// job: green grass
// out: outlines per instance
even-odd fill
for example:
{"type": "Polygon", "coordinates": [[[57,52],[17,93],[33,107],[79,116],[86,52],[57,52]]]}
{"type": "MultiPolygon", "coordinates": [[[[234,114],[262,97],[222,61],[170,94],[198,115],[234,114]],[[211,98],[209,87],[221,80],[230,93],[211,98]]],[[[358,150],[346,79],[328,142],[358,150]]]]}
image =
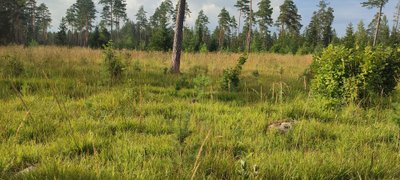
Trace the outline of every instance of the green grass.
{"type": "MultiPolygon", "coordinates": [[[[397,101],[398,91],[390,97],[382,98],[375,106],[364,108],[349,104],[337,109],[328,108],[330,103],[313,97],[304,83],[301,75],[310,62],[310,56],[283,56],[271,54],[252,54],[244,67],[239,92],[223,92],[219,86],[223,69],[236,63],[239,54],[183,54],[183,75],[164,74],[164,69],[169,66],[170,54],[153,52],[123,52],[126,69],[122,81],[111,87],[102,64],[101,52],[96,50],[41,47],[26,50],[19,47],[2,47],[0,55],[13,55],[24,63],[24,73],[18,77],[12,77],[0,72],[0,179],[191,179],[199,150],[209,131],[209,136],[198,159],[199,166],[195,179],[395,179],[400,177],[400,163],[399,129],[392,119],[391,103],[397,101]],[[195,66],[207,67],[211,83],[207,88],[204,96],[198,97],[192,81],[197,75],[191,72],[195,66]],[[296,120],[293,130],[285,135],[267,129],[270,123],[287,119],[296,120]],[[176,83],[184,76],[190,85],[176,91],[176,83]],[[24,107],[13,86],[18,89],[29,110],[24,107]],[[18,173],[29,167],[35,167],[26,174],[18,173]],[[255,70],[259,71],[259,78],[253,75],[255,70]]],[[[4,67],[5,62],[0,62],[0,70],[4,67]]]]}

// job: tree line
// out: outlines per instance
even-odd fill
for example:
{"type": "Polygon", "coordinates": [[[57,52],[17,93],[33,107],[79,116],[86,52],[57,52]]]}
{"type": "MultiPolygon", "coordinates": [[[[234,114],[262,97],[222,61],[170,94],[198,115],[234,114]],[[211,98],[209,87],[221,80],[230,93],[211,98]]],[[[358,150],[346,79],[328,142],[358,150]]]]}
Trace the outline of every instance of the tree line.
{"type": "MultiPolygon", "coordinates": [[[[183,25],[183,31],[182,50],[191,52],[226,51],[231,52],[254,51],[252,52],[266,51],[278,53],[296,53],[303,54],[316,52],[326,47],[330,44],[342,44],[348,47],[363,47],[381,44],[389,46],[397,45],[400,40],[399,30],[400,8],[400,2],[398,3],[393,19],[393,26],[389,27],[389,19],[382,10],[389,0],[368,0],[360,5],[364,7],[377,9],[376,15],[367,26],[362,20],[355,26],[349,23],[344,37],[338,37],[332,26],[334,19],[334,10],[326,0],[319,1],[308,25],[303,28],[301,22],[302,18],[294,1],[290,0],[285,0],[279,9],[279,16],[275,22],[272,18],[273,9],[270,0],[258,0],[253,4],[252,0],[237,0],[234,5],[239,13],[238,17],[233,16],[226,8],[222,8],[218,16],[218,26],[209,30],[209,18],[202,9],[198,14],[194,26],[183,25]],[[270,31],[274,27],[279,27],[277,32],[270,31]],[[257,11],[253,11],[254,6],[258,6],[257,11]]],[[[0,44],[7,44],[11,43],[20,44],[29,44],[33,43],[100,48],[109,41],[113,40],[115,47],[142,50],[169,51],[173,49],[174,31],[180,3],[174,5],[171,0],[163,0],[150,17],[142,5],[133,19],[128,19],[126,11],[126,0],[100,0],[96,3],[101,6],[101,12],[97,12],[95,2],[91,0],[78,0],[68,8],[60,24],[57,32],[47,32],[51,22],[51,14],[45,4],[37,4],[35,0],[2,0],[0,4],[0,20],[0,44]],[[98,13],[102,19],[98,24],[94,23],[98,13]]],[[[184,19],[191,16],[190,3],[185,3],[184,19]]]]}

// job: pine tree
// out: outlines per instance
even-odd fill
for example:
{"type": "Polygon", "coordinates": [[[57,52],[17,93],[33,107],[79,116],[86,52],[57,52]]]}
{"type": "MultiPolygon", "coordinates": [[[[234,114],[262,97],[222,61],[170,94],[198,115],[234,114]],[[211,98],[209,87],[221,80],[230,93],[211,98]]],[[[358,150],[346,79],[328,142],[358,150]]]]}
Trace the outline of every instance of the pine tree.
{"type": "Polygon", "coordinates": [[[143,6],[142,5],[139,9],[139,10],[136,15],[136,24],[138,29],[139,37],[139,49],[143,51],[146,46],[147,37],[148,21],[146,15],[147,12],[145,11],[143,6]]]}
{"type": "Polygon", "coordinates": [[[298,10],[296,6],[293,1],[294,0],[285,0],[283,4],[280,7],[280,14],[278,18],[276,23],[280,28],[280,34],[288,32],[292,34],[296,34],[298,35],[302,26],[300,22],[301,20],[301,15],[298,14],[298,10]]]}
{"type": "Polygon", "coordinates": [[[249,53],[251,49],[251,40],[253,24],[254,19],[253,12],[252,4],[253,4],[252,2],[254,1],[250,0],[250,4],[249,9],[250,9],[248,17],[246,22],[248,23],[247,26],[248,24],[248,29],[246,41],[247,53],[249,53]]]}
{"type": "Polygon", "coordinates": [[[231,17],[228,11],[224,8],[223,8],[219,14],[218,17],[218,27],[219,31],[218,40],[219,49],[222,50],[224,46],[224,42],[227,34],[228,36],[230,33],[231,17]]]}
{"type": "Polygon", "coordinates": [[[196,39],[194,51],[199,51],[202,45],[207,43],[208,29],[207,25],[209,24],[209,20],[207,16],[205,15],[203,10],[202,9],[199,13],[197,18],[195,22],[195,29],[196,39]]]}
{"type": "Polygon", "coordinates": [[[400,15],[400,1],[399,1],[396,6],[394,16],[394,21],[393,19],[394,23],[394,28],[393,28],[396,33],[399,31],[400,15]]]}
{"type": "Polygon", "coordinates": [[[380,32],[378,36],[378,40],[379,44],[382,44],[388,46],[390,45],[390,29],[388,21],[387,16],[384,15],[382,18],[380,25],[380,32]]]}
{"type": "Polygon", "coordinates": [[[35,41],[37,41],[37,27],[36,22],[37,22],[36,18],[37,14],[37,4],[36,0],[27,0],[25,6],[25,15],[27,19],[26,25],[27,29],[27,34],[28,42],[35,41]]]}
{"type": "Polygon", "coordinates": [[[140,42],[138,42],[139,36],[138,37],[139,32],[136,24],[132,21],[128,20],[122,27],[119,32],[119,35],[120,39],[117,44],[119,48],[126,48],[131,49],[135,48],[139,49],[140,42]]]}
{"type": "MultiPolygon", "coordinates": [[[[176,20],[178,12],[179,6],[179,2],[178,2],[175,7],[174,12],[172,18],[173,23],[175,23],[172,25],[175,25],[176,20]]],[[[185,17],[184,15],[185,20],[190,17],[191,13],[191,11],[190,11],[188,3],[186,3],[185,8],[185,17]]]]}
{"type": "Polygon", "coordinates": [[[393,24],[392,30],[390,38],[390,44],[394,46],[398,45],[400,42],[400,33],[399,29],[400,17],[400,1],[399,1],[396,6],[394,15],[393,24]]]}
{"type": "Polygon", "coordinates": [[[59,31],[57,32],[56,39],[56,44],[61,45],[67,45],[67,21],[65,17],[63,17],[59,26],[59,31]]]}
{"type": "Polygon", "coordinates": [[[41,3],[37,8],[36,22],[37,28],[36,32],[41,32],[42,39],[41,37],[42,43],[43,43],[47,41],[48,37],[48,29],[52,20],[51,18],[51,14],[47,6],[43,3],[41,3]]]}
{"type": "Polygon", "coordinates": [[[238,35],[240,33],[241,23],[241,17],[244,16],[245,16],[245,19],[247,14],[248,16],[250,9],[249,5],[250,1],[251,0],[237,0],[235,5],[234,6],[238,9],[239,13],[238,22],[237,31],[238,35]]]}
{"type": "Polygon", "coordinates": [[[344,38],[343,39],[343,43],[346,48],[354,48],[355,40],[354,34],[353,25],[351,22],[347,27],[346,30],[346,34],[344,38]]]}
{"type": "Polygon", "coordinates": [[[150,22],[152,29],[152,35],[150,41],[150,45],[153,50],[158,50],[167,51],[171,49],[172,47],[173,34],[171,24],[170,24],[174,11],[171,0],[166,0],[161,3],[161,4],[155,11],[153,15],[150,18],[150,22]]]}
{"type": "Polygon", "coordinates": [[[262,42],[262,48],[263,46],[266,51],[271,44],[272,43],[267,41],[270,39],[270,34],[269,28],[273,25],[273,21],[272,17],[273,9],[271,6],[271,1],[269,0],[261,0],[258,4],[258,10],[256,13],[257,18],[259,26],[262,42]]]}
{"type": "Polygon", "coordinates": [[[88,45],[89,33],[92,27],[93,22],[96,17],[96,12],[95,6],[92,0],[76,0],[78,1],[74,5],[76,9],[75,8],[76,15],[78,22],[78,28],[85,37],[83,43],[80,45],[85,46],[87,46],[88,45]]]}
{"type": "Polygon", "coordinates": [[[176,26],[174,40],[173,49],[172,62],[171,69],[173,73],[180,73],[180,64],[182,47],[183,35],[183,23],[185,19],[185,10],[187,5],[186,0],[179,0],[178,6],[179,6],[177,13],[176,22],[176,26]]]}
{"type": "Polygon", "coordinates": [[[370,9],[374,8],[378,8],[380,10],[378,11],[376,27],[374,35],[373,45],[374,47],[377,43],[377,39],[379,34],[381,20],[383,7],[388,3],[388,0],[368,0],[368,1],[361,3],[363,7],[366,7],[370,9]]]}
{"type": "Polygon", "coordinates": [[[323,47],[327,47],[332,41],[333,37],[333,33],[332,24],[334,19],[333,12],[333,8],[329,7],[325,0],[321,0],[319,3],[318,7],[318,11],[313,12],[313,16],[312,16],[310,24],[307,27],[305,31],[306,45],[312,52],[317,46],[323,47]]]}
{"type": "Polygon", "coordinates": [[[65,17],[66,19],[67,25],[69,26],[70,30],[67,36],[68,36],[68,41],[69,45],[75,44],[79,44],[76,42],[75,41],[75,37],[74,35],[78,28],[78,19],[76,11],[77,11],[76,4],[73,4],[67,9],[65,17]]]}
{"type": "Polygon", "coordinates": [[[317,12],[314,12],[309,25],[306,27],[305,32],[305,37],[306,45],[304,45],[308,48],[308,52],[313,52],[316,47],[320,44],[321,44],[322,39],[320,35],[321,30],[319,24],[320,26],[320,21],[317,12]]]}
{"type": "Polygon", "coordinates": [[[357,26],[357,30],[355,34],[355,43],[356,47],[361,48],[365,48],[368,44],[368,35],[363,21],[360,21],[357,26]]]}
{"type": "MultiPolygon", "coordinates": [[[[103,5],[102,15],[101,16],[102,18],[107,24],[111,29],[111,34],[113,33],[113,29],[114,25],[116,26],[117,30],[117,35],[120,28],[120,24],[121,20],[126,20],[127,16],[126,11],[126,0],[99,0],[99,4],[103,5]]],[[[113,35],[111,39],[114,39],[113,35]]]]}

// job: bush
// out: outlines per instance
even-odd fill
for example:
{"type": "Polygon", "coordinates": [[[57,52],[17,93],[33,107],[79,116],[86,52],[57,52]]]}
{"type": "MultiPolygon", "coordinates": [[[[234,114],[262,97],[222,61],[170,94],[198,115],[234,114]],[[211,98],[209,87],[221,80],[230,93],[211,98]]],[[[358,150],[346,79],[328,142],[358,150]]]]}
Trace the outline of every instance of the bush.
{"type": "Polygon", "coordinates": [[[208,53],[208,49],[207,44],[203,43],[201,46],[199,51],[201,52],[199,53],[208,53]]]}
{"type": "Polygon", "coordinates": [[[175,85],[175,90],[179,91],[180,90],[184,88],[191,88],[191,85],[187,77],[183,76],[184,77],[180,77],[177,81],[175,85]]]}
{"type": "Polygon", "coordinates": [[[239,59],[237,65],[233,68],[229,68],[224,70],[223,73],[222,81],[221,85],[222,89],[230,91],[233,90],[237,90],[237,89],[239,85],[239,80],[240,82],[239,76],[241,73],[242,67],[245,63],[247,60],[247,56],[242,55],[239,59]]]}
{"type": "Polygon", "coordinates": [[[14,56],[6,55],[1,58],[1,64],[3,64],[4,62],[5,65],[2,70],[5,77],[17,77],[23,74],[24,70],[24,66],[23,63],[14,56]]]}
{"type": "Polygon", "coordinates": [[[201,97],[205,96],[207,88],[208,87],[210,83],[210,79],[209,77],[204,75],[200,75],[193,79],[193,81],[194,87],[199,98],[203,98],[201,97]]]}
{"type": "Polygon", "coordinates": [[[397,84],[396,77],[397,79],[400,68],[400,55],[399,51],[391,48],[378,47],[375,49],[368,47],[363,50],[355,49],[349,49],[342,46],[333,46],[331,45],[322,52],[319,56],[315,57],[314,61],[311,67],[314,74],[314,78],[312,81],[312,89],[318,94],[328,98],[339,100],[343,102],[349,102],[363,100],[377,96],[390,94],[395,88],[397,84]]]}
{"type": "Polygon", "coordinates": [[[113,49],[113,44],[111,40],[105,47],[104,45],[103,55],[104,53],[104,60],[107,72],[112,83],[121,80],[123,71],[123,65],[120,57],[118,57],[113,49]]]}

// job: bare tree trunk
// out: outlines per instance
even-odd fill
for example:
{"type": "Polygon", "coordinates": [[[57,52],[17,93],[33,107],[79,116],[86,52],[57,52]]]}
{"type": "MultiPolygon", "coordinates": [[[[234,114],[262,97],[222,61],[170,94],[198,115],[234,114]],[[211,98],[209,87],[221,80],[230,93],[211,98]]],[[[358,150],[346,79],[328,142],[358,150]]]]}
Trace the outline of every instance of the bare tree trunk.
{"type": "Polygon", "coordinates": [[[113,2],[111,2],[110,9],[110,23],[111,27],[110,36],[111,40],[115,40],[113,38],[113,26],[114,20],[113,19],[114,7],[112,6],[114,6],[113,2]]]}
{"type": "Polygon", "coordinates": [[[373,47],[375,47],[377,43],[377,40],[379,33],[380,26],[381,22],[381,18],[383,6],[385,4],[381,3],[380,8],[378,15],[378,19],[375,31],[374,39],[373,43],[373,47]]]}
{"type": "Polygon", "coordinates": [[[396,6],[395,19],[394,18],[395,23],[395,27],[394,31],[397,32],[398,30],[399,23],[400,19],[400,2],[398,6],[396,6]]]}
{"type": "Polygon", "coordinates": [[[239,37],[240,32],[241,20],[242,12],[239,10],[238,24],[237,31],[237,36],[239,37]]]}
{"type": "Polygon", "coordinates": [[[88,16],[86,19],[86,28],[85,37],[84,46],[87,47],[88,45],[89,31],[88,16]]]}
{"type": "Polygon", "coordinates": [[[218,45],[219,47],[220,52],[223,48],[225,36],[225,31],[222,26],[220,30],[218,42],[220,44],[218,45]]]}
{"type": "Polygon", "coordinates": [[[179,7],[176,22],[176,27],[174,39],[173,50],[172,65],[171,69],[173,73],[180,73],[180,62],[182,46],[183,34],[183,24],[185,16],[185,10],[186,0],[180,0],[179,3],[179,7]]]}
{"type": "Polygon", "coordinates": [[[247,50],[248,54],[250,52],[251,48],[251,43],[252,27],[252,19],[253,15],[252,4],[252,0],[250,0],[250,8],[249,23],[249,27],[246,40],[247,50]]]}

